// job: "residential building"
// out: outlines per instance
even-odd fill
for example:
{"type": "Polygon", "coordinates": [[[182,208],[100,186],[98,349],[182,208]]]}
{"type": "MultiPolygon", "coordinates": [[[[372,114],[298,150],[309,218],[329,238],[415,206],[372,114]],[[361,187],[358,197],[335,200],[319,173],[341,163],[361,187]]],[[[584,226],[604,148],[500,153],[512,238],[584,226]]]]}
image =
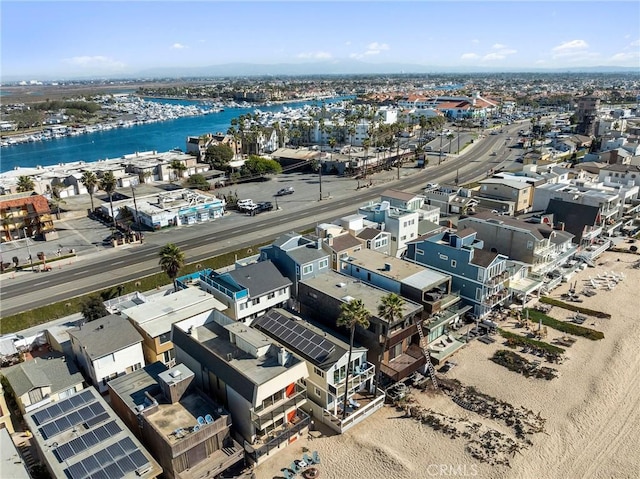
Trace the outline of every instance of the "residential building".
{"type": "Polygon", "coordinates": [[[598,180],[606,184],[618,184],[627,185],[632,184],[640,187],[640,165],[635,165],[609,164],[600,169],[599,173],[598,180]]]}
{"type": "Polygon", "coordinates": [[[307,404],[304,382],[308,375],[305,362],[279,346],[263,333],[244,324],[227,318],[217,316],[213,319],[200,325],[190,324],[186,330],[179,323],[173,325],[173,340],[176,350],[177,361],[186,365],[195,375],[194,384],[230,412],[235,430],[242,439],[247,456],[252,463],[260,463],[279,450],[295,440],[308,429],[310,419],[303,407],[307,404]]]}
{"type": "Polygon", "coordinates": [[[384,391],[375,390],[375,366],[367,361],[367,348],[354,346],[351,355],[351,363],[348,363],[349,344],[328,331],[310,323],[281,309],[273,309],[256,320],[251,326],[262,332],[294,354],[304,359],[308,370],[308,376],[305,381],[307,390],[308,406],[314,419],[325,424],[338,433],[343,433],[382,407],[384,403],[384,391]],[[348,368],[350,372],[349,384],[347,388],[346,375],[348,368]],[[348,388],[346,407],[344,400],[345,389],[348,388]]]}
{"type": "Polygon", "coordinates": [[[478,202],[478,206],[486,208],[492,209],[512,215],[526,213],[530,211],[533,203],[534,186],[522,181],[498,178],[491,178],[480,181],[480,186],[474,197],[478,202]]]}
{"type": "Polygon", "coordinates": [[[85,479],[94,478],[151,479],[159,476],[163,469],[128,429],[94,388],[87,388],[59,402],[44,406],[28,413],[24,417],[42,462],[53,478],[85,479]]]}
{"type": "Polygon", "coordinates": [[[397,381],[416,371],[425,371],[426,360],[419,346],[419,339],[416,323],[422,319],[423,306],[412,301],[405,300],[402,315],[391,323],[379,315],[378,308],[382,300],[389,292],[336,272],[331,271],[323,275],[301,281],[298,299],[300,303],[300,314],[329,328],[339,334],[346,334],[347,330],[338,327],[336,323],[341,313],[341,305],[356,299],[362,300],[370,316],[370,324],[367,330],[357,327],[355,331],[355,341],[368,349],[367,361],[383,374],[384,382],[397,381]]]}
{"type": "Polygon", "coordinates": [[[25,193],[18,193],[4,196],[0,202],[0,217],[2,224],[2,233],[1,242],[6,242],[26,238],[33,238],[47,241],[57,239],[58,234],[54,227],[53,220],[47,199],[41,195],[35,195],[30,192],[25,193]]]}
{"type": "Polygon", "coordinates": [[[229,271],[220,273],[212,270],[205,270],[197,273],[199,282],[200,288],[217,299],[222,306],[222,313],[232,319],[248,324],[271,308],[286,305],[291,296],[291,281],[280,273],[271,261],[266,260],[237,267],[229,271]]]}
{"type": "Polygon", "coordinates": [[[364,247],[371,250],[387,255],[391,255],[391,233],[389,232],[370,227],[365,227],[355,234],[356,238],[361,242],[364,247]]]}
{"type": "Polygon", "coordinates": [[[310,239],[292,231],[277,238],[271,245],[260,247],[260,261],[270,260],[276,266],[278,270],[292,282],[292,295],[296,297],[299,281],[316,276],[329,270],[330,256],[322,247],[322,239],[310,239]]]}
{"type": "Polygon", "coordinates": [[[358,214],[364,215],[367,220],[376,224],[379,229],[383,229],[391,233],[391,255],[399,257],[405,252],[407,242],[412,240],[418,237],[418,225],[420,217],[419,213],[402,208],[392,207],[388,201],[383,201],[379,203],[370,203],[358,209],[358,214]]]}
{"type": "Polygon", "coordinates": [[[3,477],[13,479],[31,479],[28,469],[11,436],[13,429],[8,429],[0,426],[0,459],[2,466],[0,472],[3,477]]]}
{"type": "Polygon", "coordinates": [[[395,207],[419,213],[419,221],[428,221],[435,224],[438,224],[440,220],[440,208],[426,204],[426,199],[424,195],[390,189],[385,191],[381,195],[381,202],[388,201],[391,207],[395,207]]]}
{"type": "Polygon", "coordinates": [[[183,364],[179,364],[169,369],[159,361],[132,373],[109,382],[109,397],[112,408],[129,428],[159,462],[163,469],[163,476],[172,479],[192,479],[217,476],[244,459],[244,449],[231,436],[231,418],[228,412],[194,387],[194,373],[183,364]]]}
{"type": "Polygon", "coordinates": [[[582,135],[593,136],[595,132],[595,129],[598,116],[598,111],[600,107],[600,98],[593,96],[585,96],[578,99],[576,115],[577,117],[577,132],[582,135]]]}
{"type": "Polygon", "coordinates": [[[424,193],[425,198],[425,202],[429,205],[439,208],[441,215],[445,216],[463,214],[473,211],[479,200],[472,197],[471,190],[453,185],[441,185],[436,188],[427,188],[424,193]]]}
{"type": "Polygon", "coordinates": [[[80,390],[84,389],[84,378],[72,360],[59,353],[51,353],[43,357],[34,358],[1,370],[0,372],[5,378],[20,410],[24,414],[44,405],[64,399],[80,390]]]}
{"type": "Polygon", "coordinates": [[[8,430],[9,434],[13,434],[14,430],[13,424],[11,418],[11,413],[7,405],[5,397],[5,393],[2,385],[0,382],[0,429],[8,430]]]}
{"type": "Polygon", "coordinates": [[[159,361],[171,368],[175,364],[175,353],[171,339],[172,323],[188,320],[192,318],[197,321],[201,318],[207,318],[216,310],[222,311],[227,307],[204,290],[196,288],[185,288],[168,295],[149,297],[145,303],[121,309],[121,314],[129,320],[143,338],[142,346],[145,362],[151,364],[159,361]]]}
{"type": "Polygon", "coordinates": [[[481,317],[485,316],[495,307],[506,303],[510,297],[507,285],[509,274],[506,268],[507,264],[507,257],[496,252],[483,249],[484,243],[476,238],[477,232],[469,227],[455,231],[450,229],[445,231],[423,236],[409,243],[405,259],[427,266],[452,277],[452,289],[459,292],[460,296],[465,303],[473,306],[475,315],[481,317]]]}
{"type": "Polygon", "coordinates": [[[79,327],[68,331],[73,352],[81,370],[89,377],[93,385],[102,393],[107,393],[107,381],[141,368],[145,365],[142,344],[143,338],[133,325],[123,317],[118,315],[110,315],[87,323],[80,323],[79,327]]]}
{"type": "Polygon", "coordinates": [[[477,232],[476,238],[484,243],[484,248],[507,256],[510,260],[522,262],[531,266],[531,272],[538,274],[544,274],[560,267],[565,263],[576,253],[578,246],[572,242],[574,235],[566,231],[554,229],[548,217],[538,217],[528,221],[507,217],[488,212],[480,212],[472,216],[460,219],[458,223],[458,229],[469,228],[477,232]]]}
{"type": "Polygon", "coordinates": [[[345,231],[340,234],[336,235],[329,233],[324,237],[321,236],[322,240],[322,246],[325,251],[331,255],[331,268],[334,270],[338,270],[339,259],[359,250],[363,248],[362,242],[355,236],[345,231]]]}

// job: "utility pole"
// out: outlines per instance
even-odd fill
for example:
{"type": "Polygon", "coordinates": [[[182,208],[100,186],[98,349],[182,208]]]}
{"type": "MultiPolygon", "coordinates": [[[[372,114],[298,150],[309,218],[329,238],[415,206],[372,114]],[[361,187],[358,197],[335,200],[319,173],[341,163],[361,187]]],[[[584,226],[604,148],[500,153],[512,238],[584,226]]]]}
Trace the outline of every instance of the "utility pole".
{"type": "Polygon", "coordinates": [[[30,262],[31,270],[34,271],[33,267],[33,263],[32,256],[29,243],[28,238],[26,231],[26,227],[23,227],[23,229],[26,245],[27,245],[29,262],[30,262]]]}
{"type": "Polygon", "coordinates": [[[139,223],[139,217],[136,200],[135,192],[135,188],[133,184],[131,184],[131,188],[132,192],[134,205],[135,215],[134,221],[136,226],[139,226],[138,221],[139,223]]]}
{"type": "Polygon", "coordinates": [[[458,127],[457,144],[457,153],[459,156],[460,150],[460,125],[458,122],[458,127]]]}
{"type": "Polygon", "coordinates": [[[322,201],[322,161],[321,159],[322,155],[322,151],[320,151],[320,154],[318,162],[319,166],[319,201],[322,201]]]}

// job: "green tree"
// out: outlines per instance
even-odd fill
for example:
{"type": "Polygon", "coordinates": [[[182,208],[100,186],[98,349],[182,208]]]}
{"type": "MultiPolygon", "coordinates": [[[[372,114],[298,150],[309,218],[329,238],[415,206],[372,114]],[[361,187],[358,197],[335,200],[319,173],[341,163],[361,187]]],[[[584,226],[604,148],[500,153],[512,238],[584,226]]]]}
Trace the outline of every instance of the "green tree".
{"type": "Polygon", "coordinates": [[[260,176],[270,174],[278,174],[282,172],[282,167],[277,161],[261,157],[252,154],[245,162],[241,169],[241,175],[244,177],[260,176]]]}
{"type": "Polygon", "coordinates": [[[208,147],[205,153],[205,162],[211,165],[212,168],[219,170],[227,171],[229,168],[229,162],[234,158],[234,151],[228,144],[215,144],[208,147]]]}
{"type": "Polygon", "coordinates": [[[111,215],[114,229],[117,228],[115,216],[113,209],[113,205],[112,198],[117,186],[117,180],[114,175],[112,171],[106,171],[100,180],[99,184],[99,188],[108,194],[109,198],[111,215]]]}
{"type": "Polygon", "coordinates": [[[187,170],[187,169],[186,165],[181,161],[176,159],[170,162],[169,167],[173,172],[173,179],[176,180],[183,177],[183,172],[187,170]]]}
{"type": "Polygon", "coordinates": [[[173,283],[174,291],[177,291],[177,286],[176,279],[180,270],[185,265],[185,254],[181,251],[179,247],[172,243],[169,243],[160,249],[159,254],[160,259],[159,264],[163,272],[166,273],[173,283]]]}
{"type": "Polygon", "coordinates": [[[91,295],[82,303],[81,308],[81,313],[84,320],[88,322],[101,318],[110,314],[105,306],[102,298],[98,295],[91,295]]]}
{"type": "Polygon", "coordinates": [[[199,189],[207,192],[210,188],[210,186],[204,175],[200,174],[195,174],[190,176],[188,180],[188,186],[199,189]]]}
{"type": "Polygon", "coordinates": [[[343,399],[343,419],[346,417],[350,375],[351,375],[351,361],[355,330],[357,326],[367,329],[370,323],[369,321],[370,313],[366,308],[362,300],[358,299],[354,299],[341,305],[341,312],[337,320],[337,326],[349,328],[350,336],[347,367],[346,370],[345,387],[345,391],[343,399]]]}
{"type": "Polygon", "coordinates": [[[93,196],[95,192],[96,188],[98,184],[98,179],[94,172],[90,171],[84,171],[80,180],[80,181],[87,190],[88,194],[90,195],[91,205],[91,210],[93,213],[94,209],[94,200],[93,196]]]}
{"type": "Polygon", "coordinates": [[[384,353],[387,348],[391,328],[394,322],[403,317],[403,310],[405,303],[404,299],[395,293],[389,293],[381,298],[381,302],[378,306],[378,314],[380,318],[384,319],[387,323],[384,340],[379,356],[378,373],[376,376],[376,380],[375,395],[377,395],[379,380],[381,375],[380,366],[382,364],[384,353]]]}
{"type": "Polygon", "coordinates": [[[35,183],[31,177],[24,175],[18,176],[17,185],[17,192],[27,192],[35,190],[35,183]]]}
{"type": "Polygon", "coordinates": [[[453,133],[450,133],[446,135],[447,140],[449,140],[449,151],[447,152],[451,153],[452,141],[455,136],[453,133]]]}
{"type": "Polygon", "coordinates": [[[50,204],[55,207],[56,214],[56,218],[60,220],[60,204],[66,204],[66,201],[62,198],[60,194],[63,188],[63,187],[60,183],[56,183],[51,185],[51,193],[50,204]]]}

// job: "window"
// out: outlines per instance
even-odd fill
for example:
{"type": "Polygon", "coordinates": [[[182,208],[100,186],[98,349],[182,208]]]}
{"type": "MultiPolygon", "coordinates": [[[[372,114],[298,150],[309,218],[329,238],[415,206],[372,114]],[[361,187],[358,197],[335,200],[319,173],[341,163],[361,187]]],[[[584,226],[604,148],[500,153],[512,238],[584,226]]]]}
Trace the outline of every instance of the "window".
{"type": "Polygon", "coordinates": [[[302,274],[305,275],[309,274],[313,272],[313,265],[311,264],[307,265],[304,265],[302,270],[302,274]]]}
{"type": "Polygon", "coordinates": [[[319,398],[321,397],[321,390],[319,388],[315,387],[314,386],[314,391],[315,395],[319,398]]]}
{"type": "Polygon", "coordinates": [[[76,392],[76,388],[75,386],[71,388],[66,390],[59,393],[59,400],[65,399],[66,398],[72,395],[76,392]]]}
{"type": "Polygon", "coordinates": [[[323,269],[328,267],[328,263],[329,263],[327,258],[323,259],[322,258],[319,262],[319,269],[323,269]]]}
{"type": "Polygon", "coordinates": [[[273,292],[269,293],[268,292],[267,299],[273,299],[275,297],[275,293],[273,292]]]}
{"type": "Polygon", "coordinates": [[[401,238],[401,241],[405,241],[407,238],[406,234],[405,236],[404,234],[401,238]]]}
{"type": "Polygon", "coordinates": [[[159,338],[160,344],[163,344],[168,342],[171,341],[171,332],[167,332],[160,335],[159,338]]]}
{"type": "Polygon", "coordinates": [[[314,373],[319,376],[323,378],[325,377],[325,375],[324,371],[316,367],[314,367],[314,373]]]}
{"type": "Polygon", "coordinates": [[[420,249],[416,248],[415,253],[416,251],[416,255],[420,255],[420,256],[424,255],[424,251],[420,249]]]}
{"type": "Polygon", "coordinates": [[[533,241],[527,241],[527,248],[528,250],[532,250],[533,248],[533,241]]]}
{"type": "Polygon", "coordinates": [[[390,360],[395,358],[402,354],[402,342],[399,342],[399,343],[395,345],[389,349],[389,358],[390,360]]]}

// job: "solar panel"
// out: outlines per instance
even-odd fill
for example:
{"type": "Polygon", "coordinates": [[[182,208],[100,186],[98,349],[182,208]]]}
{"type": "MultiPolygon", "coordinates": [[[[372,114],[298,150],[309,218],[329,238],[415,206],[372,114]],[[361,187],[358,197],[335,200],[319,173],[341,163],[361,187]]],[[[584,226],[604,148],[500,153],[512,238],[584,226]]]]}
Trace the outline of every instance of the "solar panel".
{"type": "Polygon", "coordinates": [[[106,420],[110,417],[109,413],[105,412],[85,421],[85,423],[88,427],[92,427],[106,420]]]}
{"type": "Polygon", "coordinates": [[[94,399],[93,393],[89,390],[85,390],[71,397],[50,405],[41,411],[35,412],[32,416],[38,425],[41,425],[49,421],[59,417],[71,410],[73,410],[82,405],[85,404],[94,399]]]}
{"type": "Polygon", "coordinates": [[[150,464],[149,460],[148,459],[140,450],[136,450],[129,456],[137,469],[143,468],[144,467],[150,464]]]}
{"type": "Polygon", "coordinates": [[[102,464],[109,464],[113,462],[113,460],[111,456],[108,451],[104,450],[100,450],[102,451],[97,451],[95,454],[96,459],[102,464]]]}
{"type": "Polygon", "coordinates": [[[117,478],[125,476],[116,463],[112,463],[104,467],[104,471],[108,474],[110,478],[117,478]]]}
{"type": "Polygon", "coordinates": [[[322,361],[334,350],[335,346],[327,339],[293,320],[273,311],[255,321],[258,327],[268,333],[273,337],[294,348],[315,361],[322,361]]]}
{"type": "Polygon", "coordinates": [[[139,449],[138,448],[132,440],[131,438],[127,437],[119,441],[119,443],[125,453],[129,453],[139,449]]]}
{"type": "MultiPolygon", "coordinates": [[[[100,403],[96,402],[70,413],[66,416],[62,416],[55,420],[47,423],[39,429],[46,439],[50,438],[75,426],[84,422],[90,421],[99,415],[103,415],[107,413],[100,403]]],[[[96,421],[96,423],[100,422],[107,418],[109,414],[96,421]]]]}
{"type": "Polygon", "coordinates": [[[65,468],[65,472],[69,479],[83,479],[87,477],[87,473],[81,462],[75,464],[73,464],[66,469],[65,468]]]}
{"type": "Polygon", "coordinates": [[[126,474],[130,472],[135,471],[136,468],[133,463],[129,456],[125,456],[117,461],[118,466],[122,471],[125,475],[126,474]]]}
{"type": "MultiPolygon", "coordinates": [[[[69,458],[73,457],[81,452],[109,439],[114,435],[121,431],[121,429],[114,420],[110,422],[84,434],[72,440],[57,447],[54,451],[60,463],[69,458]]],[[[101,463],[106,461],[112,462],[111,456],[106,453],[106,458],[97,459],[101,463]]]]}

